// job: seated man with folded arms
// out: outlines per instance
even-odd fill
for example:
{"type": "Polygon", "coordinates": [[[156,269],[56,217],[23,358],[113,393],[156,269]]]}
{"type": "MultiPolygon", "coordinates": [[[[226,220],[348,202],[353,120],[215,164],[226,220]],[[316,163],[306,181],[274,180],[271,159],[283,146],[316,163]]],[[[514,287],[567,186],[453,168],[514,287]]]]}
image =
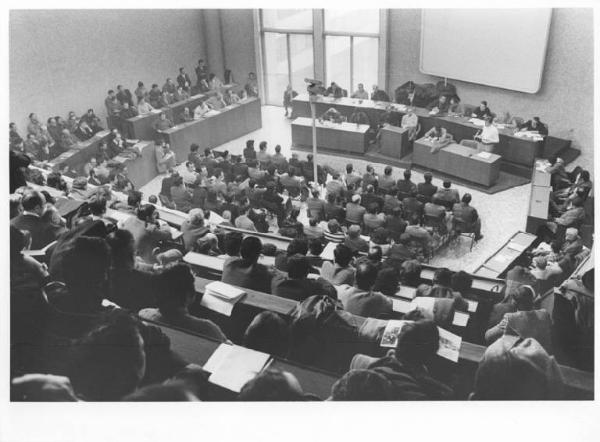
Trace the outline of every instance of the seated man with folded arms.
{"type": "Polygon", "coordinates": [[[492,118],[492,113],[487,104],[487,101],[483,100],[485,101],[481,101],[480,106],[474,109],[471,115],[471,117],[477,118],[480,119],[484,119],[488,117],[492,118]]]}
{"type": "Polygon", "coordinates": [[[176,158],[174,152],[171,150],[169,145],[163,141],[156,143],[155,150],[156,166],[159,173],[162,174],[166,173],[168,169],[176,167],[176,158]]]}
{"type": "Polygon", "coordinates": [[[433,101],[428,104],[427,109],[432,113],[438,115],[444,114],[448,112],[449,105],[447,95],[441,95],[438,99],[433,101]]]}
{"type": "Polygon", "coordinates": [[[540,118],[536,116],[531,120],[529,120],[518,127],[520,131],[526,131],[537,132],[542,136],[548,135],[548,129],[546,125],[540,121],[540,118]]]}

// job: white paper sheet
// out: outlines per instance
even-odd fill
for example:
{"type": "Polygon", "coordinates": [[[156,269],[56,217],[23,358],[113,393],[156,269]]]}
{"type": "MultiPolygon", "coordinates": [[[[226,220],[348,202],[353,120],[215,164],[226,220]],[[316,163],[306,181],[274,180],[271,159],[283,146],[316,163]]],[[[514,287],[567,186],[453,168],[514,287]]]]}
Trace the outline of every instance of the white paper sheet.
{"type": "Polygon", "coordinates": [[[401,313],[407,313],[412,310],[413,310],[412,305],[410,302],[398,299],[392,299],[392,305],[393,311],[401,313]]]}
{"type": "Polygon", "coordinates": [[[394,320],[389,320],[385,328],[380,344],[381,347],[396,348],[399,334],[406,323],[414,321],[394,320]]]}
{"type": "Polygon", "coordinates": [[[466,327],[469,319],[469,314],[467,313],[462,312],[458,311],[455,311],[452,323],[452,325],[463,327],[466,327]]]}
{"type": "Polygon", "coordinates": [[[478,301],[468,300],[466,300],[468,304],[468,311],[473,313],[476,312],[478,305],[478,301]]]}
{"type": "Polygon", "coordinates": [[[462,338],[438,326],[440,340],[439,344],[439,348],[437,352],[438,355],[447,359],[454,362],[458,362],[462,340],[462,338]]]}
{"type": "MultiPolygon", "coordinates": [[[[269,354],[264,353],[238,346],[229,346],[233,348],[225,351],[225,355],[218,355],[217,363],[211,363],[207,365],[213,370],[208,380],[214,384],[239,393],[241,389],[248,381],[252,379],[264,369],[271,358],[269,354]]],[[[228,344],[220,344],[222,346],[228,344]]]]}

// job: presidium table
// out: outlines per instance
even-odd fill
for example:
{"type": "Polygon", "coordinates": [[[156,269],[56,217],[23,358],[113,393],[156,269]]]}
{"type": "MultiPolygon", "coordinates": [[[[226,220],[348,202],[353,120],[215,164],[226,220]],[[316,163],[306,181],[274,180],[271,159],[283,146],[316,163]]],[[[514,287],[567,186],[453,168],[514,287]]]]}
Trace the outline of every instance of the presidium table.
{"type": "MultiPolygon", "coordinates": [[[[349,123],[345,122],[341,123],[334,123],[327,121],[322,122],[316,121],[316,131],[317,147],[330,150],[341,151],[364,154],[368,146],[368,141],[367,132],[370,126],[369,125],[349,123]]],[[[292,144],[299,147],[312,148],[312,118],[298,117],[292,123],[292,144]]]]}
{"type": "Polygon", "coordinates": [[[424,138],[414,141],[413,159],[413,163],[440,172],[489,187],[495,184],[499,176],[500,168],[500,156],[484,152],[480,153],[475,149],[465,146],[453,143],[440,148],[430,141],[424,138]]]}
{"type": "MultiPolygon", "coordinates": [[[[376,126],[386,110],[390,111],[390,122],[398,127],[402,116],[406,113],[406,106],[393,103],[349,98],[318,97],[316,103],[316,113],[318,117],[332,107],[336,109],[343,115],[349,117],[356,109],[366,113],[372,126],[376,126]]],[[[500,141],[496,147],[496,153],[501,156],[503,160],[532,168],[536,158],[544,156],[544,142],[513,134],[513,130],[498,125],[500,141]]],[[[418,116],[422,134],[437,124],[444,128],[453,135],[454,140],[471,139],[482,128],[470,122],[468,117],[441,116],[431,115],[427,109],[419,108],[414,108],[416,116],[418,116]]],[[[307,94],[301,94],[293,99],[293,117],[311,117],[310,106],[307,94]]],[[[553,137],[547,137],[552,139],[553,144],[559,144],[559,150],[570,146],[570,141],[553,137]]]]}
{"type": "Polygon", "coordinates": [[[237,103],[226,107],[218,111],[211,112],[201,119],[181,124],[162,132],[175,154],[178,162],[186,161],[191,143],[196,143],[203,149],[207,147],[213,148],[261,128],[262,124],[260,100],[256,98],[248,98],[237,103]]]}

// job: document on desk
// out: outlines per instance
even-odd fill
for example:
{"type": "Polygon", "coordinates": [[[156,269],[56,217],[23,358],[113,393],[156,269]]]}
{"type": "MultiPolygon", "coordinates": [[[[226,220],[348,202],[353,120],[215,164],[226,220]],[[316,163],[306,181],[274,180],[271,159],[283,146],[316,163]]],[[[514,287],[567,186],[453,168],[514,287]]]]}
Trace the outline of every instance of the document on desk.
{"type": "Polygon", "coordinates": [[[458,362],[460,354],[460,349],[462,342],[462,338],[438,326],[439,336],[439,348],[436,354],[447,359],[454,362],[458,362]]]}
{"type": "Polygon", "coordinates": [[[320,255],[320,257],[324,260],[334,261],[334,251],[337,245],[337,243],[331,242],[329,242],[325,247],[320,255]]]}
{"type": "Polygon", "coordinates": [[[393,311],[400,313],[406,314],[412,310],[412,303],[404,300],[392,298],[392,307],[393,311]]]}
{"type": "Polygon", "coordinates": [[[483,120],[476,118],[472,118],[468,120],[470,121],[469,122],[477,126],[484,126],[485,123],[484,120],[483,120]]]}
{"type": "Polygon", "coordinates": [[[381,347],[397,348],[398,337],[401,332],[403,327],[408,323],[414,321],[396,320],[389,320],[384,330],[380,344],[381,347]]]}
{"type": "Polygon", "coordinates": [[[479,157],[483,159],[490,159],[492,154],[488,152],[480,152],[476,155],[479,157]]]}
{"type": "Polygon", "coordinates": [[[453,319],[452,324],[453,325],[461,327],[466,327],[469,319],[470,317],[468,313],[457,311],[456,312],[455,310],[453,319]]]}
{"type": "Polygon", "coordinates": [[[206,371],[210,372],[209,381],[214,384],[235,392],[239,393],[244,385],[262,371],[269,363],[272,360],[269,354],[264,353],[238,346],[226,344],[221,344],[209,359],[203,367],[206,371]]]}
{"type": "Polygon", "coordinates": [[[150,112],[153,114],[159,114],[163,112],[162,109],[152,109],[150,112]]]}
{"type": "Polygon", "coordinates": [[[466,301],[468,305],[468,311],[472,313],[476,312],[477,310],[478,305],[478,301],[470,300],[466,300],[466,301]]]}
{"type": "Polygon", "coordinates": [[[408,299],[413,300],[416,296],[417,289],[413,287],[403,286],[401,286],[399,290],[395,295],[404,298],[408,299]]]}

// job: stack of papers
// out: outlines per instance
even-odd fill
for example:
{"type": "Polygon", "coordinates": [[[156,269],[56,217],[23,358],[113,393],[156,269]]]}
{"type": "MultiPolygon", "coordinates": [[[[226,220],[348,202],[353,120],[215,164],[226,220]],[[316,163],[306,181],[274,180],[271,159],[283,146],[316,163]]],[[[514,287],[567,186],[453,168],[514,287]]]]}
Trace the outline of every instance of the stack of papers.
{"type": "Polygon", "coordinates": [[[492,154],[488,152],[480,152],[476,155],[479,157],[484,159],[488,159],[492,157],[491,156],[492,154]]]}
{"type": "Polygon", "coordinates": [[[439,348],[436,354],[447,359],[454,362],[458,362],[459,357],[460,353],[460,349],[462,342],[462,338],[438,326],[439,336],[439,348]]]}
{"type": "Polygon", "coordinates": [[[485,123],[484,120],[483,120],[476,118],[472,118],[468,121],[471,123],[477,126],[484,126],[485,123]]]}
{"type": "Polygon", "coordinates": [[[221,344],[210,357],[203,367],[203,369],[210,373],[209,381],[214,384],[235,392],[239,393],[244,385],[262,371],[269,363],[272,360],[269,354],[264,353],[238,346],[225,344],[221,344]]]}
{"type": "Polygon", "coordinates": [[[162,111],[162,109],[153,109],[152,108],[151,113],[156,114],[160,114],[162,111]]]}
{"type": "Polygon", "coordinates": [[[231,316],[232,311],[235,305],[246,293],[245,291],[225,283],[219,281],[215,281],[206,285],[200,304],[209,309],[227,316],[231,316]]]}

